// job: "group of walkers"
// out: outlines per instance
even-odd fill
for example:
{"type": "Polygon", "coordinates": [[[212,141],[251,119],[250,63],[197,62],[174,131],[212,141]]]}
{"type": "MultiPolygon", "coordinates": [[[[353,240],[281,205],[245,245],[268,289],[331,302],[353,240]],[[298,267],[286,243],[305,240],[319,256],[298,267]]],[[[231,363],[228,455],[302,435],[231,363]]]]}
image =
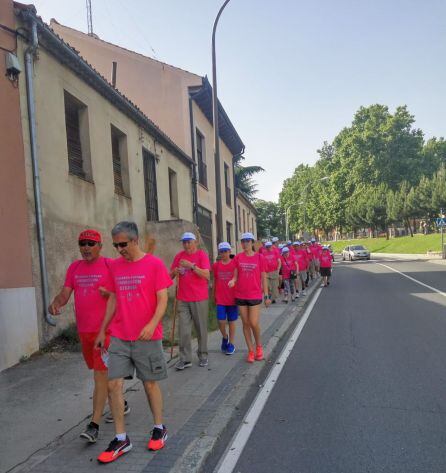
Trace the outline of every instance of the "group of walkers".
{"type": "Polygon", "coordinates": [[[180,372],[192,366],[192,325],[197,335],[198,367],[208,367],[208,345],[209,281],[213,276],[212,295],[216,304],[216,313],[222,337],[221,351],[228,356],[235,353],[236,320],[240,316],[248,352],[246,361],[250,363],[264,359],[260,325],[260,309],[263,302],[267,306],[278,301],[281,291],[286,302],[304,294],[310,278],[315,277],[320,268],[325,285],[329,285],[329,268],[324,249],[314,241],[309,244],[297,242],[280,245],[278,238],[274,238],[255,251],[253,233],[244,233],[241,237],[242,252],[231,256],[231,245],[227,242],[218,243],[218,260],[211,266],[207,253],[198,248],[196,236],[190,232],[184,233],[181,238],[183,249],[175,257],[168,271],[163,261],[154,255],[144,252],[140,247],[138,229],[135,223],[123,221],[117,224],[111,231],[113,246],[121,255],[115,259],[101,257],[102,237],[98,231],[89,229],[79,233],[78,242],[81,258],[69,265],[63,287],[49,307],[49,312],[56,317],[67,303],[74,291],[76,321],[84,359],[94,376],[93,409],[92,417],[81,437],[92,443],[97,442],[100,423],[107,398],[112,412],[105,420],[115,424],[115,437],[98,457],[99,462],[110,463],[132,449],[132,445],[126,431],[124,416],[131,410],[123,395],[124,380],[136,377],[142,381],[154,422],[147,448],[153,451],[163,449],[167,436],[167,429],[163,422],[163,398],[158,382],[167,377],[167,368],[162,345],[163,334],[162,319],[166,311],[168,300],[168,289],[176,278],[176,299],[179,323],[179,359],[174,368],[180,372]]]}
{"type": "Polygon", "coordinates": [[[323,286],[326,287],[330,284],[332,261],[332,256],[328,246],[323,246],[313,238],[309,241],[305,242],[297,241],[293,242],[279,243],[278,237],[274,237],[269,241],[263,241],[263,244],[259,251],[265,258],[267,262],[267,275],[269,294],[272,303],[276,303],[282,293],[283,297],[283,302],[287,303],[295,300],[301,296],[305,296],[309,281],[320,275],[323,279],[323,286]]]}

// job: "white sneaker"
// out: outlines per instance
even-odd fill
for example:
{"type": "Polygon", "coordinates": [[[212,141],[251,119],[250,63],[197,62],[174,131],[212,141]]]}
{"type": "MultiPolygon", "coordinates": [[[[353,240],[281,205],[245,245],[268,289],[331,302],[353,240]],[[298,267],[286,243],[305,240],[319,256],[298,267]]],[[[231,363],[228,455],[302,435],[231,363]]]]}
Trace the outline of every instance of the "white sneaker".
{"type": "Polygon", "coordinates": [[[306,296],[307,295],[306,290],[303,290],[302,293],[303,296],[306,296]]]}

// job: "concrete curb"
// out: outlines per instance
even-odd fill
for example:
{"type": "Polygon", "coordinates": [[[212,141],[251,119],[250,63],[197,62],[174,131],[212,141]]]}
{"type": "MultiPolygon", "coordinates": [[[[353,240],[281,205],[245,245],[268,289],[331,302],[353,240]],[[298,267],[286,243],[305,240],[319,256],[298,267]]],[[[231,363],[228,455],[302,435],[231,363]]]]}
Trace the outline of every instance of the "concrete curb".
{"type": "Polygon", "coordinates": [[[273,327],[273,332],[264,348],[267,364],[257,363],[247,367],[245,360],[241,360],[240,366],[235,369],[231,374],[234,379],[226,380],[229,384],[228,394],[223,398],[219,400],[218,408],[209,417],[209,411],[205,406],[204,411],[208,416],[206,424],[199,435],[186,447],[183,454],[169,471],[173,473],[199,473],[232,419],[236,416],[241,405],[255,385],[259,386],[260,380],[264,378],[272,367],[273,362],[269,359],[280,341],[291,330],[296,326],[306,308],[312,299],[314,292],[321,286],[318,278],[307,291],[307,295],[300,305],[287,307],[283,312],[278,321],[280,323],[278,327],[273,327]]]}

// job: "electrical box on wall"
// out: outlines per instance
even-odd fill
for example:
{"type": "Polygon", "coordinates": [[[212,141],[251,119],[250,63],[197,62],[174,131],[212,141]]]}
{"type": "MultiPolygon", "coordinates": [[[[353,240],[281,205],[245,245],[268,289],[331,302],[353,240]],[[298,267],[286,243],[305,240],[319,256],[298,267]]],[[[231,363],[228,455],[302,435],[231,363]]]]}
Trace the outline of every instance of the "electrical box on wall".
{"type": "Polygon", "coordinates": [[[15,79],[16,79],[22,70],[17,56],[10,52],[9,51],[6,55],[6,68],[7,74],[10,78],[15,79]]]}

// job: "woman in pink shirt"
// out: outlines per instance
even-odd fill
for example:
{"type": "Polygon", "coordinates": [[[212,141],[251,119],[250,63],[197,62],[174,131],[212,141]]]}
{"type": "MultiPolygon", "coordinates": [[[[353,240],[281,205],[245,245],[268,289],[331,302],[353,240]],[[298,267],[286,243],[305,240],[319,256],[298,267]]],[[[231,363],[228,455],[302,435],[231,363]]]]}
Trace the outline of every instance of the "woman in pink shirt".
{"type": "Polygon", "coordinates": [[[320,263],[320,273],[323,279],[323,287],[327,287],[330,283],[331,272],[332,262],[332,257],[328,247],[323,246],[321,255],[319,259],[320,263]]]}
{"type": "Polygon", "coordinates": [[[228,283],[229,287],[235,287],[235,297],[236,303],[239,307],[241,317],[243,325],[243,330],[248,350],[247,362],[251,363],[255,360],[260,361],[264,359],[263,348],[261,342],[259,317],[260,319],[260,304],[264,301],[267,307],[271,302],[268,296],[268,288],[266,274],[266,263],[263,256],[255,252],[253,247],[254,239],[253,233],[242,233],[241,242],[243,251],[237,254],[234,260],[235,265],[234,278],[228,283]],[[254,348],[253,337],[256,347],[254,352],[254,348]]]}
{"type": "Polygon", "coordinates": [[[297,263],[295,257],[291,253],[289,248],[286,245],[282,250],[281,263],[281,267],[282,275],[284,286],[284,302],[286,303],[294,301],[295,297],[295,288],[294,281],[297,276],[297,263]]]}

